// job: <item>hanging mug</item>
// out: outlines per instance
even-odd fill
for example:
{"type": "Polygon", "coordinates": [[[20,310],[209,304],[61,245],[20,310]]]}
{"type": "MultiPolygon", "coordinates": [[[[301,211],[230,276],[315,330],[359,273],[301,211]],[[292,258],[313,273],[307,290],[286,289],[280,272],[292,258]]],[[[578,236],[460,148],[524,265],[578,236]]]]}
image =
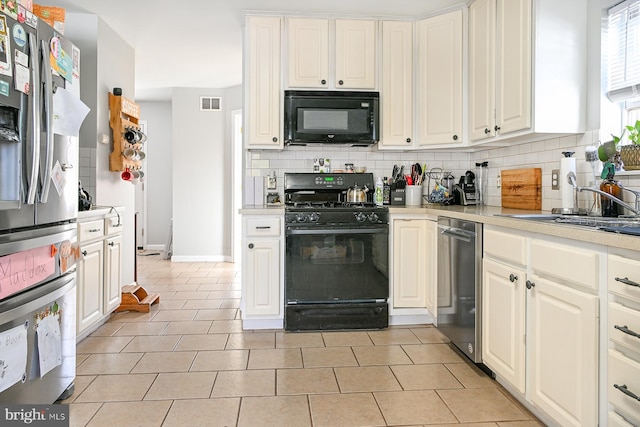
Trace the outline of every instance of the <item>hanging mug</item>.
{"type": "Polygon", "coordinates": [[[139,140],[139,136],[135,129],[131,128],[128,128],[124,134],[125,139],[130,143],[134,143],[138,141],[139,140]]]}
{"type": "Polygon", "coordinates": [[[132,177],[131,170],[130,172],[129,168],[126,168],[121,174],[121,178],[126,181],[131,181],[132,177]]]}

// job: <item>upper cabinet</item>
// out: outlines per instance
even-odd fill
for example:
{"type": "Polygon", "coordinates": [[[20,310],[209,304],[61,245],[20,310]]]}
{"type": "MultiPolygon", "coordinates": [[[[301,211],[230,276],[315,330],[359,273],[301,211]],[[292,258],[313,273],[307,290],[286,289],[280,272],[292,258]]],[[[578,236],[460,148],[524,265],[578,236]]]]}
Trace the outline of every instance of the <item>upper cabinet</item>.
{"type": "Polygon", "coordinates": [[[373,90],[376,86],[376,20],[336,20],[309,18],[287,18],[288,59],[288,76],[287,80],[289,88],[339,89],[373,90]]]}
{"type": "Polygon", "coordinates": [[[269,16],[248,16],[246,20],[246,69],[245,80],[246,88],[245,103],[248,113],[245,120],[245,125],[247,129],[245,133],[245,148],[283,149],[281,104],[283,95],[280,87],[281,73],[281,18],[269,16]]]}
{"type": "Polygon", "coordinates": [[[380,95],[381,99],[381,137],[378,148],[404,149],[413,147],[413,23],[400,21],[383,21],[382,25],[382,82],[380,95]]]}
{"type": "Polygon", "coordinates": [[[472,143],[539,135],[582,133],[585,128],[586,106],[585,99],[586,83],[586,9],[580,0],[570,0],[561,2],[548,0],[477,0],[469,6],[469,132],[472,143]]]}
{"type": "Polygon", "coordinates": [[[418,68],[416,80],[417,98],[417,111],[416,120],[419,146],[430,146],[436,144],[463,143],[462,132],[463,127],[462,108],[463,97],[462,93],[463,47],[463,14],[461,10],[451,12],[417,22],[418,68]]]}

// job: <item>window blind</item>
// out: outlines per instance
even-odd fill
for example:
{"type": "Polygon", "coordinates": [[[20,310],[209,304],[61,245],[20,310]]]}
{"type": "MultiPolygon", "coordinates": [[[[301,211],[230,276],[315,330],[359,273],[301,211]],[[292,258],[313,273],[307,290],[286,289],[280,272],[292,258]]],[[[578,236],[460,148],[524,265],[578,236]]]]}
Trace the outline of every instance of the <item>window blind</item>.
{"type": "Polygon", "coordinates": [[[640,0],[627,0],[610,9],[608,15],[607,31],[608,35],[608,84],[607,97],[613,102],[621,102],[631,100],[635,98],[640,98],[640,0]]]}

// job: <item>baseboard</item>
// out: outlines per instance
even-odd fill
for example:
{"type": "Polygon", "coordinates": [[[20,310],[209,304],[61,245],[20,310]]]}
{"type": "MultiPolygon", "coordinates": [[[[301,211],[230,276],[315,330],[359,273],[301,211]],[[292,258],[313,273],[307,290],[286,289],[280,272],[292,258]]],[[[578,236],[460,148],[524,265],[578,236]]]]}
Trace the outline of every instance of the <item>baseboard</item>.
{"type": "Polygon", "coordinates": [[[173,255],[171,258],[171,262],[229,262],[230,257],[226,256],[179,256],[173,255]]]}
{"type": "Polygon", "coordinates": [[[284,321],[283,319],[243,319],[242,322],[243,326],[242,327],[243,330],[252,330],[275,329],[283,329],[284,321]]]}
{"type": "Polygon", "coordinates": [[[158,244],[154,245],[147,245],[142,248],[146,250],[159,251],[164,251],[165,249],[165,245],[163,244],[158,244]]]}

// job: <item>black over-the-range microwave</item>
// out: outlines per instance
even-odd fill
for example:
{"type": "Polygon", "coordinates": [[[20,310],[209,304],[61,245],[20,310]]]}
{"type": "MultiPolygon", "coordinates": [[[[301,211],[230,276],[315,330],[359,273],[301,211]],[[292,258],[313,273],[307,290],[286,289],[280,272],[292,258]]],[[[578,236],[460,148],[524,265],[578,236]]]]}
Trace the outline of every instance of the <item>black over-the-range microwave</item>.
{"type": "Polygon", "coordinates": [[[379,92],[327,91],[285,91],[284,100],[284,135],[286,144],[295,145],[304,145],[316,143],[325,144],[347,144],[355,146],[362,146],[374,144],[379,141],[379,92]]]}

